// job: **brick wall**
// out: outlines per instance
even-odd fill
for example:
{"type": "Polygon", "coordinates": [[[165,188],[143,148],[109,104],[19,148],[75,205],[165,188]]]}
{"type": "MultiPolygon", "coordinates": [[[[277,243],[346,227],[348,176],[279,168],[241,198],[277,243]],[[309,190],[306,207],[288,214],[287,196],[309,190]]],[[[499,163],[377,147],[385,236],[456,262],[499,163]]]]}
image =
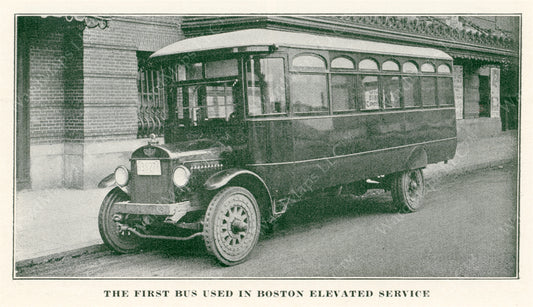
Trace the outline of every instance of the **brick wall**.
{"type": "Polygon", "coordinates": [[[106,29],[97,28],[80,30],[75,22],[69,23],[62,17],[44,17],[25,17],[32,24],[26,38],[29,47],[30,149],[30,164],[32,186],[37,189],[63,186],[75,188],[94,188],[100,177],[106,175],[118,164],[125,163],[132,149],[140,144],[136,137],[137,133],[138,91],[137,87],[138,51],[155,51],[182,38],[179,25],[181,19],[177,17],[147,16],[124,16],[111,18],[106,29]]]}
{"type": "Polygon", "coordinates": [[[69,24],[60,18],[33,18],[35,22],[34,30],[29,33],[30,51],[30,135],[32,144],[54,144],[66,142],[82,142],[87,139],[91,141],[135,138],[137,131],[138,92],[137,87],[137,51],[155,51],[184,37],[179,30],[180,17],[158,16],[123,16],[110,19],[107,29],[93,28],[79,32],[64,26],[69,24]]]}
{"type": "Polygon", "coordinates": [[[65,58],[62,47],[64,42],[64,34],[57,32],[32,31],[28,33],[28,39],[31,43],[29,52],[30,64],[29,74],[30,76],[30,88],[29,92],[30,102],[30,135],[32,144],[53,143],[58,143],[63,141],[65,132],[65,114],[63,108],[64,98],[64,76],[65,58]]]}
{"type": "Polygon", "coordinates": [[[135,16],[125,17],[116,17],[109,21],[107,29],[85,29],[84,34],[84,134],[85,140],[96,141],[132,139],[136,138],[137,130],[138,95],[137,82],[138,65],[137,60],[137,51],[155,51],[182,38],[179,29],[180,18],[173,17],[135,16]]]}

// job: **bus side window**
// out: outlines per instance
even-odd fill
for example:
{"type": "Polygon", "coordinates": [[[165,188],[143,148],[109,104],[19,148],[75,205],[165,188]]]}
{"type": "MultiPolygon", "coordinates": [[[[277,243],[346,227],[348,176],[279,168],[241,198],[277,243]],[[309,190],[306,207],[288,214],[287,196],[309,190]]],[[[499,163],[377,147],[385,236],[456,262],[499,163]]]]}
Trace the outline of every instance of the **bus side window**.
{"type": "Polygon", "coordinates": [[[423,106],[435,106],[436,104],[436,78],[434,77],[427,77],[425,76],[420,79],[422,79],[421,86],[422,87],[421,94],[421,98],[423,106]]]}
{"type": "Polygon", "coordinates": [[[355,110],[355,96],[356,92],[355,87],[355,75],[350,75],[332,74],[331,78],[332,86],[331,84],[332,92],[332,103],[333,111],[342,111],[355,110]]]}
{"type": "MultiPolygon", "coordinates": [[[[400,81],[400,76],[381,76],[382,84],[382,96],[383,106],[385,109],[396,108],[401,108],[400,99],[401,88],[400,81]]],[[[382,63],[382,71],[394,72],[399,73],[399,65],[395,61],[389,60],[382,63]]]]}
{"type": "Polygon", "coordinates": [[[439,101],[439,105],[453,105],[454,103],[454,95],[452,78],[448,77],[444,78],[440,77],[437,80],[438,97],[439,101]]]}
{"type": "MultiPolygon", "coordinates": [[[[423,76],[421,81],[422,89],[421,94],[421,98],[423,106],[436,106],[436,90],[437,92],[436,83],[436,77],[423,76]]],[[[421,67],[421,72],[426,73],[435,73],[435,66],[430,63],[424,63],[421,67]]]]}
{"type": "Polygon", "coordinates": [[[266,58],[262,59],[256,58],[252,58],[247,63],[246,68],[248,107],[248,114],[251,116],[275,114],[281,114],[286,113],[285,84],[284,65],[284,58],[266,58]]]}
{"type": "Polygon", "coordinates": [[[420,106],[420,100],[419,96],[420,92],[420,81],[418,76],[402,76],[402,85],[403,97],[404,107],[411,107],[420,106]]]}
{"type": "Polygon", "coordinates": [[[415,62],[407,61],[402,66],[402,73],[404,74],[401,79],[402,79],[402,85],[403,101],[404,107],[415,107],[421,105],[420,100],[420,78],[416,75],[405,75],[408,74],[418,74],[418,67],[415,62]]]}
{"type": "Polygon", "coordinates": [[[303,54],[295,57],[292,61],[292,70],[290,77],[290,88],[291,106],[295,113],[304,113],[325,112],[329,111],[328,90],[325,60],[320,56],[312,54],[303,54]]]}
{"type": "Polygon", "coordinates": [[[400,76],[382,76],[383,92],[383,102],[384,108],[401,108],[400,101],[400,76]]]}

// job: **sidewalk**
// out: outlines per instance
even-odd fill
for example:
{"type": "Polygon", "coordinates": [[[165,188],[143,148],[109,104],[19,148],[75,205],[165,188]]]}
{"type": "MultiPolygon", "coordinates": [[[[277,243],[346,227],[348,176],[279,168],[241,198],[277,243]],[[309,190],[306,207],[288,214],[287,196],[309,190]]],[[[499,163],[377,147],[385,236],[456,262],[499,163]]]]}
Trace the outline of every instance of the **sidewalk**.
{"type": "MultiPolygon", "coordinates": [[[[102,244],[98,230],[97,218],[100,205],[104,197],[111,188],[105,189],[77,190],[60,189],[35,191],[24,191],[16,193],[15,216],[15,262],[23,261],[24,263],[38,262],[46,261],[46,257],[76,250],[80,254],[87,248],[96,245],[102,244]]],[[[511,131],[492,138],[478,139],[472,139],[458,144],[456,157],[447,164],[441,163],[429,166],[424,172],[427,182],[438,182],[437,178],[448,175],[461,173],[481,168],[496,166],[517,159],[517,138],[516,131],[511,131]]]]}

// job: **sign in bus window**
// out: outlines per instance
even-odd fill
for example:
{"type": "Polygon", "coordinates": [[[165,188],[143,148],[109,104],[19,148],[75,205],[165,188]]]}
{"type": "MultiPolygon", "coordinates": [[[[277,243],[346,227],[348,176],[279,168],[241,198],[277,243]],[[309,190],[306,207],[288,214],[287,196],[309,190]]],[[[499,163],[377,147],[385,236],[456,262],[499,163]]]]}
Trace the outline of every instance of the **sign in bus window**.
{"type": "Polygon", "coordinates": [[[384,108],[401,108],[400,101],[400,78],[397,76],[382,76],[383,84],[383,100],[384,108]]]}
{"type": "Polygon", "coordinates": [[[355,109],[355,76],[351,75],[332,75],[332,94],[333,111],[342,111],[351,110],[355,109]]]}
{"type": "Polygon", "coordinates": [[[282,58],[269,58],[265,59],[250,59],[246,66],[247,76],[248,114],[252,116],[260,115],[284,113],[286,109],[285,88],[284,63],[282,58]]]}
{"type": "Polygon", "coordinates": [[[423,106],[432,106],[436,105],[436,78],[432,77],[422,77],[421,99],[423,104],[423,106]]]}
{"type": "Polygon", "coordinates": [[[372,110],[379,109],[378,78],[377,76],[365,76],[361,78],[363,94],[363,103],[360,109],[367,110],[372,110]]]}
{"type": "Polygon", "coordinates": [[[325,75],[309,74],[297,74],[295,73],[291,75],[290,83],[291,81],[290,93],[292,106],[295,113],[319,112],[328,111],[327,86],[325,75]]]}

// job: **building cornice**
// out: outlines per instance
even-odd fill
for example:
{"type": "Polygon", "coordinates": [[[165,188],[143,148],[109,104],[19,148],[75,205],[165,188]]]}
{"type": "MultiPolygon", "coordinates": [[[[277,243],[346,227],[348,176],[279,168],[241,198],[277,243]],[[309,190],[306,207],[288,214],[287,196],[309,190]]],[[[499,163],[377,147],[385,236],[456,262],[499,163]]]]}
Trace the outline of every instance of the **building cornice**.
{"type": "Polygon", "coordinates": [[[377,41],[385,41],[409,45],[424,46],[437,48],[462,58],[477,58],[500,62],[510,57],[518,57],[517,44],[511,38],[474,31],[469,31],[450,26],[436,18],[427,16],[422,17],[388,16],[331,16],[327,15],[311,16],[261,16],[249,15],[245,16],[204,16],[184,17],[182,27],[184,34],[189,37],[193,36],[214,34],[223,32],[249,28],[264,28],[299,31],[358,38],[377,41]]]}

